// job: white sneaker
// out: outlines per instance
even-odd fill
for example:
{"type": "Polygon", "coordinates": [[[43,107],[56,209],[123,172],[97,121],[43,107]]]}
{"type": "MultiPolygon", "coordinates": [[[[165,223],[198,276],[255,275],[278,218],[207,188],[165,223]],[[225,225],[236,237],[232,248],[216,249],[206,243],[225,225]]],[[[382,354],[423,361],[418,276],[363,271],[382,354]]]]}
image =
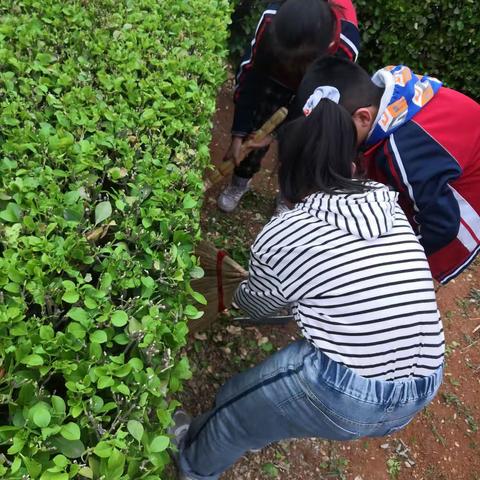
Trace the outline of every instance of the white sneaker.
{"type": "Polygon", "coordinates": [[[227,213],[233,212],[237,207],[240,202],[241,198],[250,190],[250,186],[251,180],[239,177],[233,175],[230,183],[223,191],[219,196],[217,200],[217,204],[218,208],[227,213]]]}

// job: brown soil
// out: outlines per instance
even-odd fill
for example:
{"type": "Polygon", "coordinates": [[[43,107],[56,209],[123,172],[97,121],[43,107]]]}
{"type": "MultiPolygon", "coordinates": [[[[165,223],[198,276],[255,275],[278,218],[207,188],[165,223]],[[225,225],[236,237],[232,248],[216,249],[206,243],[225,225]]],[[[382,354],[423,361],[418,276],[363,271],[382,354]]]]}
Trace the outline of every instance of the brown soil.
{"type": "MultiPolygon", "coordinates": [[[[272,479],[289,480],[317,480],[331,478],[358,480],[410,479],[439,480],[480,480],[480,406],[480,320],[480,261],[458,278],[438,290],[438,303],[443,317],[447,349],[446,371],[444,383],[438,396],[406,429],[394,435],[380,439],[367,439],[343,443],[314,439],[286,441],[271,446],[256,454],[249,454],[222,476],[222,480],[272,479]]],[[[227,378],[267,357],[269,351],[282,347],[297,337],[296,325],[290,324],[285,327],[240,328],[227,319],[219,320],[210,330],[191,339],[187,352],[194,370],[193,379],[186,384],[182,399],[187,409],[196,415],[210,407],[217,389],[227,378]]],[[[273,173],[275,160],[273,152],[267,159],[264,170],[255,178],[253,190],[237,212],[229,216],[218,211],[214,203],[221,186],[208,191],[201,220],[206,236],[227,249],[243,249],[245,259],[248,254],[248,246],[273,212],[276,185],[273,173]]],[[[233,111],[231,87],[228,83],[219,94],[211,148],[212,162],[220,162],[230,140],[229,130],[233,111]]]]}

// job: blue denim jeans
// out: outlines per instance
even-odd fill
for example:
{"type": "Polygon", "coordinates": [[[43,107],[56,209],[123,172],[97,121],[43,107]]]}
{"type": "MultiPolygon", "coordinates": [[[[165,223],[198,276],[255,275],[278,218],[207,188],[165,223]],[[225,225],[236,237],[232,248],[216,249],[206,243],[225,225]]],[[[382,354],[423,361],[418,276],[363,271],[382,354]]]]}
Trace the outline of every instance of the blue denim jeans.
{"type": "Polygon", "coordinates": [[[196,480],[215,480],[249,449],[261,448],[272,442],[287,438],[316,437],[335,440],[347,440],[388,435],[406,426],[418,412],[432,400],[441,384],[443,371],[442,366],[429,377],[399,381],[383,381],[364,378],[332,360],[305,340],[295,342],[273,355],[257,366],[233,377],[218,392],[214,409],[194,419],[180,448],[179,463],[184,473],[196,480]]]}

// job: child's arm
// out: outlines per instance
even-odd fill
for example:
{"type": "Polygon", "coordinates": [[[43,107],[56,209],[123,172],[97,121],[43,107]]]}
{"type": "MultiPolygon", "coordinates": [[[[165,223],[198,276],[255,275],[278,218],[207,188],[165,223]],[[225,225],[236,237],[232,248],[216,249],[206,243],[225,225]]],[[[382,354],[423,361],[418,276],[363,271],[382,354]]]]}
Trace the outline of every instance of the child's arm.
{"type": "Polygon", "coordinates": [[[278,9],[278,5],[272,4],[263,12],[256,28],[254,37],[245,52],[238,69],[236,77],[236,86],[234,96],[235,109],[232,130],[232,135],[238,137],[245,137],[254,129],[253,120],[255,109],[258,103],[257,93],[262,91],[262,85],[266,79],[253,68],[256,60],[256,53],[278,9]]]}
{"type": "Polygon", "coordinates": [[[360,46],[360,34],[358,28],[358,23],[355,8],[351,1],[352,0],[335,0],[333,4],[337,6],[339,15],[341,20],[341,29],[337,54],[338,55],[345,57],[350,60],[356,62],[358,58],[360,46]]]}
{"type": "Polygon", "coordinates": [[[286,307],[289,303],[285,298],[278,278],[270,267],[261,261],[252,249],[249,266],[249,278],[240,284],[234,296],[234,303],[247,313],[253,319],[259,319],[270,315],[286,307]]]}
{"type": "Polygon", "coordinates": [[[417,226],[413,225],[424,248],[428,255],[440,250],[456,238],[460,228],[461,220],[459,205],[449,183],[460,177],[462,171],[455,159],[439,144],[414,122],[410,122],[392,134],[376,157],[377,167],[384,171],[390,184],[396,188],[407,202],[410,207],[410,212],[417,226]]]}

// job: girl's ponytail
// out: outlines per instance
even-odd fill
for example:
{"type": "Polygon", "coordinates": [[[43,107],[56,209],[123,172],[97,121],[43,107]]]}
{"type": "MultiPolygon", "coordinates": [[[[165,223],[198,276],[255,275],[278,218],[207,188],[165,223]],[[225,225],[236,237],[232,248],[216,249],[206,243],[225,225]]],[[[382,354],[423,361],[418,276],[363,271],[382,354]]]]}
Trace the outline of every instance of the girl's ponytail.
{"type": "Polygon", "coordinates": [[[295,203],[300,201],[310,194],[320,191],[327,193],[341,192],[354,193],[367,190],[363,182],[352,179],[352,165],[355,161],[357,156],[357,135],[355,126],[349,112],[341,106],[328,99],[322,99],[308,116],[303,116],[286,125],[279,136],[279,181],[282,194],[288,201],[295,203]]]}

